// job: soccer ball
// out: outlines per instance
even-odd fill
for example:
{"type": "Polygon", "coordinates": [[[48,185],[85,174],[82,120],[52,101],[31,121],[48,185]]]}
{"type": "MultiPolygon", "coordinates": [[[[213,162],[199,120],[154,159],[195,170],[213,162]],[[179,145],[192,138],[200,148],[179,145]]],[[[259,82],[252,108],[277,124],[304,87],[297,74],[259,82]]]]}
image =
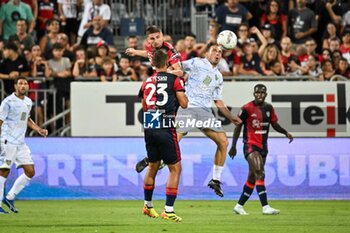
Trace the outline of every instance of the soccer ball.
{"type": "Polygon", "coordinates": [[[234,48],[236,48],[235,47],[237,43],[237,37],[234,32],[233,32],[229,30],[225,30],[221,32],[220,32],[217,38],[217,44],[221,46],[222,48],[226,50],[230,50],[234,48]]]}

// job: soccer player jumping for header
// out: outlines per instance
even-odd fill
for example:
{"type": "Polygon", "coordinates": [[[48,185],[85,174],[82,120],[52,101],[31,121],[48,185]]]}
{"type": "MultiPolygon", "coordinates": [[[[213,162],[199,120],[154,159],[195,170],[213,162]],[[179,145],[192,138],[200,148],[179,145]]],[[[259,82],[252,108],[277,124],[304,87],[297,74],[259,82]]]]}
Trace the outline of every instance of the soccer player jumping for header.
{"type": "Polygon", "coordinates": [[[262,213],[268,215],[280,214],[280,211],[269,206],[268,204],[265,183],[265,174],[264,167],[268,151],[267,142],[270,123],[277,132],[285,135],[289,139],[289,143],[293,141],[293,136],[278,124],[278,119],[275,113],[273,106],[265,101],[267,94],[267,89],[265,85],[261,84],[257,84],[254,88],[254,100],[248,103],[242,107],[239,116],[243,122],[235,128],[233,135],[232,144],[229,154],[232,160],[237,153],[236,148],[236,143],[241,131],[242,125],[244,125],[243,138],[244,148],[244,155],[249,165],[249,171],[248,178],[244,186],[243,191],[238,202],[233,210],[236,214],[243,215],[247,215],[247,212],[242,208],[252,193],[255,186],[262,206],[262,213]]]}

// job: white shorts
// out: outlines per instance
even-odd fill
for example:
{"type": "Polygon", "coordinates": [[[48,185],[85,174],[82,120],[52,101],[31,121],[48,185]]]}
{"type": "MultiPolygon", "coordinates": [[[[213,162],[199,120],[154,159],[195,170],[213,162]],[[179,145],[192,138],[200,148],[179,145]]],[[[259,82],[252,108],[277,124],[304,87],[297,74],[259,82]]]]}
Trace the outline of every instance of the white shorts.
{"type": "Polygon", "coordinates": [[[2,141],[1,144],[0,164],[0,168],[11,169],[13,163],[15,163],[17,168],[22,166],[25,165],[33,165],[34,163],[33,158],[32,160],[31,152],[29,148],[26,144],[19,145],[9,144],[10,143],[4,144],[2,141]]]}
{"type": "Polygon", "coordinates": [[[189,107],[185,109],[179,108],[176,116],[177,128],[177,132],[179,133],[186,134],[190,131],[195,131],[193,130],[198,129],[202,131],[206,129],[208,129],[212,130],[216,132],[225,132],[222,126],[221,127],[221,122],[215,118],[214,114],[212,113],[211,109],[206,109],[198,107],[189,107]],[[179,121],[185,122],[182,126],[179,122],[179,121]],[[188,124],[185,123],[187,122],[188,124]]]}

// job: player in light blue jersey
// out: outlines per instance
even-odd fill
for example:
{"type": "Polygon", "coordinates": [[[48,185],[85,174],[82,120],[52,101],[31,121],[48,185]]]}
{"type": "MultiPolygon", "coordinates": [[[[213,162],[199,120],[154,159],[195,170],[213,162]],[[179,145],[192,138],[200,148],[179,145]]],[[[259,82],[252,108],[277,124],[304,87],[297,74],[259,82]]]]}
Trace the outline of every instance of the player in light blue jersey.
{"type": "MultiPolygon", "coordinates": [[[[17,213],[18,211],[14,205],[14,199],[23,189],[35,174],[34,165],[30,151],[24,140],[26,131],[28,126],[37,132],[42,136],[48,136],[48,131],[38,126],[30,117],[30,113],[32,106],[32,101],[25,95],[28,91],[29,87],[27,79],[23,77],[18,77],[15,81],[15,92],[3,100],[0,107],[1,148],[0,153],[0,197],[4,197],[2,201],[12,212],[17,213]],[[13,163],[15,163],[17,167],[21,167],[24,169],[24,173],[17,178],[11,189],[5,197],[4,194],[4,185],[13,163]]],[[[3,209],[0,201],[0,214],[7,214],[8,212],[3,209]]]]}
{"type": "MultiPolygon", "coordinates": [[[[208,186],[213,189],[218,196],[223,197],[223,192],[221,188],[221,176],[226,158],[228,143],[226,134],[220,124],[216,124],[217,121],[214,116],[211,109],[213,102],[220,112],[235,125],[240,124],[241,119],[231,114],[224,102],[222,96],[223,82],[223,78],[217,67],[222,55],[222,48],[216,44],[209,44],[207,47],[206,58],[194,58],[182,63],[184,71],[187,73],[186,93],[189,100],[188,109],[179,109],[176,118],[178,125],[177,133],[178,141],[185,135],[194,128],[199,128],[203,133],[217,144],[217,149],[215,155],[213,170],[213,178],[209,181],[208,186]],[[205,122],[209,123],[207,125],[203,124],[205,122]]],[[[147,158],[137,163],[136,170],[140,173],[148,164],[147,158]]]]}

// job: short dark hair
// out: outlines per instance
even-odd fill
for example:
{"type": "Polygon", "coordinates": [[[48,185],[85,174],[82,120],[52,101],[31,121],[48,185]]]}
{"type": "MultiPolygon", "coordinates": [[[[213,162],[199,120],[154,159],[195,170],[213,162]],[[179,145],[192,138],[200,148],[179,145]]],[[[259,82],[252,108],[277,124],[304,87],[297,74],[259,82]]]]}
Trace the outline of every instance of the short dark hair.
{"type": "Polygon", "coordinates": [[[208,43],[206,47],[206,52],[208,52],[212,46],[218,46],[218,44],[216,43],[211,43],[213,42],[209,43],[208,43]]]}
{"type": "Polygon", "coordinates": [[[64,48],[62,44],[60,43],[54,43],[52,46],[52,50],[63,50],[64,48]]]}
{"type": "Polygon", "coordinates": [[[5,44],[3,49],[6,50],[4,49],[12,50],[16,52],[18,52],[18,46],[16,45],[17,44],[11,41],[10,41],[6,43],[5,44]]]}
{"type": "Polygon", "coordinates": [[[195,39],[196,39],[196,35],[195,34],[191,32],[191,33],[186,34],[185,37],[191,37],[195,39]]]}
{"type": "Polygon", "coordinates": [[[27,78],[23,76],[20,76],[16,78],[15,77],[14,84],[17,84],[19,80],[24,80],[28,82],[28,79],[27,78]]]}
{"type": "Polygon", "coordinates": [[[167,65],[168,54],[167,53],[164,49],[156,49],[153,53],[153,61],[156,68],[161,68],[167,65]]]}
{"type": "Polygon", "coordinates": [[[256,92],[256,91],[261,89],[262,90],[266,92],[267,90],[266,86],[263,84],[258,84],[254,86],[254,92],[256,92]]]}
{"type": "Polygon", "coordinates": [[[146,34],[148,37],[148,35],[153,33],[162,32],[160,28],[161,27],[159,27],[155,25],[151,25],[153,26],[149,26],[146,30],[146,34]]]}

